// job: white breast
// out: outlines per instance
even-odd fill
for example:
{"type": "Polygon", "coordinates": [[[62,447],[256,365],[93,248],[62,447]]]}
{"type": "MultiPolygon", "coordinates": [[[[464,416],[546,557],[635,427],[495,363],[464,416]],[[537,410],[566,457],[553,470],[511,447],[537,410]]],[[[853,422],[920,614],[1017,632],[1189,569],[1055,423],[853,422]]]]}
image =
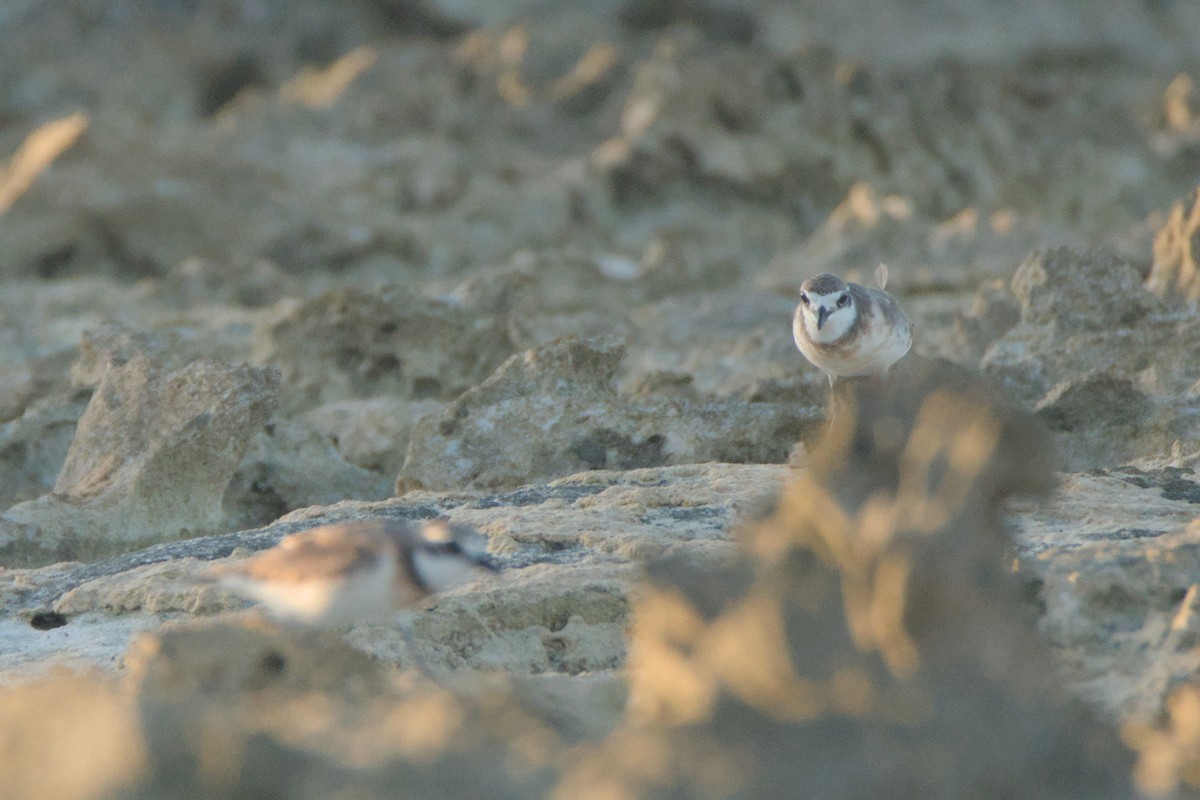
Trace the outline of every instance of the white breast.
{"type": "Polygon", "coordinates": [[[286,581],[252,580],[237,578],[227,581],[230,586],[260,601],[278,618],[315,626],[340,627],[367,620],[386,618],[394,612],[393,587],[397,566],[393,558],[379,558],[369,567],[358,570],[343,578],[333,579],[313,579],[302,581],[286,581]]]}
{"type": "Polygon", "coordinates": [[[824,349],[816,347],[806,334],[803,309],[798,308],[793,321],[793,335],[799,349],[810,362],[831,376],[850,377],[885,374],[892,365],[907,353],[911,346],[911,327],[903,318],[897,326],[887,325],[887,319],[878,310],[873,314],[867,327],[852,346],[824,349]]]}

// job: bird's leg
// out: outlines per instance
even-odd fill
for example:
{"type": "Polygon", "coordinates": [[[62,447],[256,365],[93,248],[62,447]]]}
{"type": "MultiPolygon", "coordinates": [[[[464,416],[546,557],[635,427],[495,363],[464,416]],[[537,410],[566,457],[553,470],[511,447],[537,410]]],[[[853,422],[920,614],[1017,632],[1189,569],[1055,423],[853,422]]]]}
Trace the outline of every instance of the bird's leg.
{"type": "Polygon", "coordinates": [[[837,401],[836,390],[836,376],[832,373],[827,373],[830,385],[828,408],[828,420],[831,428],[836,416],[837,401]]]}

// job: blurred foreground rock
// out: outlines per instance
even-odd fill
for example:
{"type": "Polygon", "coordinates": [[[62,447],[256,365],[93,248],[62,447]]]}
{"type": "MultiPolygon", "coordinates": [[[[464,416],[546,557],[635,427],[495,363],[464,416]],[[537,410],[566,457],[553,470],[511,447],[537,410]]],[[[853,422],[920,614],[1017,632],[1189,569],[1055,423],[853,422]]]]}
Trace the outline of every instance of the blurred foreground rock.
{"type": "Polygon", "coordinates": [[[1154,243],[1154,255],[1151,273],[1146,283],[1149,290],[1162,297],[1181,300],[1195,307],[1200,301],[1200,186],[1189,197],[1176,203],[1171,210],[1166,224],[1158,231],[1154,243]]]}
{"type": "Polygon", "coordinates": [[[1015,494],[1043,493],[1050,488],[1050,451],[1037,424],[1002,409],[987,386],[965,376],[938,372],[932,380],[913,378],[914,368],[898,380],[909,386],[881,397],[859,394],[856,408],[840,415],[838,428],[812,455],[812,466],[784,491],[776,515],[744,530],[745,557],[717,572],[677,558],[655,568],[636,605],[630,657],[630,722],[570,769],[557,797],[664,796],[713,797],[1128,798],[1130,757],[1113,730],[1070,701],[1058,685],[1048,647],[1035,635],[1032,611],[1008,566],[1010,549],[999,523],[1001,501],[1015,494]]]}

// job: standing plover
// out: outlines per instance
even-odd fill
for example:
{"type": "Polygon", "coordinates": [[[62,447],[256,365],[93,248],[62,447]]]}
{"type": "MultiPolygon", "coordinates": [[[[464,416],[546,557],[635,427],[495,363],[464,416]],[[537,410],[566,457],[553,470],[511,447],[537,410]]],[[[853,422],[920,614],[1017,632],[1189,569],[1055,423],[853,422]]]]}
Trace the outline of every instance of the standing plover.
{"type": "Polygon", "coordinates": [[[912,343],[911,325],[895,298],[884,290],[887,279],[887,269],[883,264],[875,271],[879,289],[846,282],[831,274],[823,273],[807,280],[801,285],[800,300],[793,318],[793,334],[797,347],[810,362],[826,373],[832,388],[837,377],[886,375],[890,367],[909,351],[912,343]]]}
{"type": "Polygon", "coordinates": [[[486,570],[496,570],[482,548],[483,537],[472,528],[443,519],[424,522],[418,531],[404,521],[379,519],[330,524],[289,536],[275,547],[235,565],[214,569],[210,575],[227,587],[262,602],[277,618],[317,626],[345,626],[356,622],[384,618],[435,593],[466,584],[486,570]]]}

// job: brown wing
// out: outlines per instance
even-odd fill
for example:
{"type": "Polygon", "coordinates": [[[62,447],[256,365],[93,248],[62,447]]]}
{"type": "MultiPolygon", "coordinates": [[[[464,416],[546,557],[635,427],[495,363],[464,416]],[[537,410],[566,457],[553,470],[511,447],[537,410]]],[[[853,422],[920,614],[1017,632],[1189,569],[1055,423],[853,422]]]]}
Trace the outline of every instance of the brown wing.
{"type": "Polygon", "coordinates": [[[255,556],[230,569],[252,579],[293,582],[297,581],[339,577],[368,567],[381,555],[394,558],[394,545],[384,534],[384,526],[377,522],[368,521],[327,525],[286,537],[278,546],[255,556]]]}

